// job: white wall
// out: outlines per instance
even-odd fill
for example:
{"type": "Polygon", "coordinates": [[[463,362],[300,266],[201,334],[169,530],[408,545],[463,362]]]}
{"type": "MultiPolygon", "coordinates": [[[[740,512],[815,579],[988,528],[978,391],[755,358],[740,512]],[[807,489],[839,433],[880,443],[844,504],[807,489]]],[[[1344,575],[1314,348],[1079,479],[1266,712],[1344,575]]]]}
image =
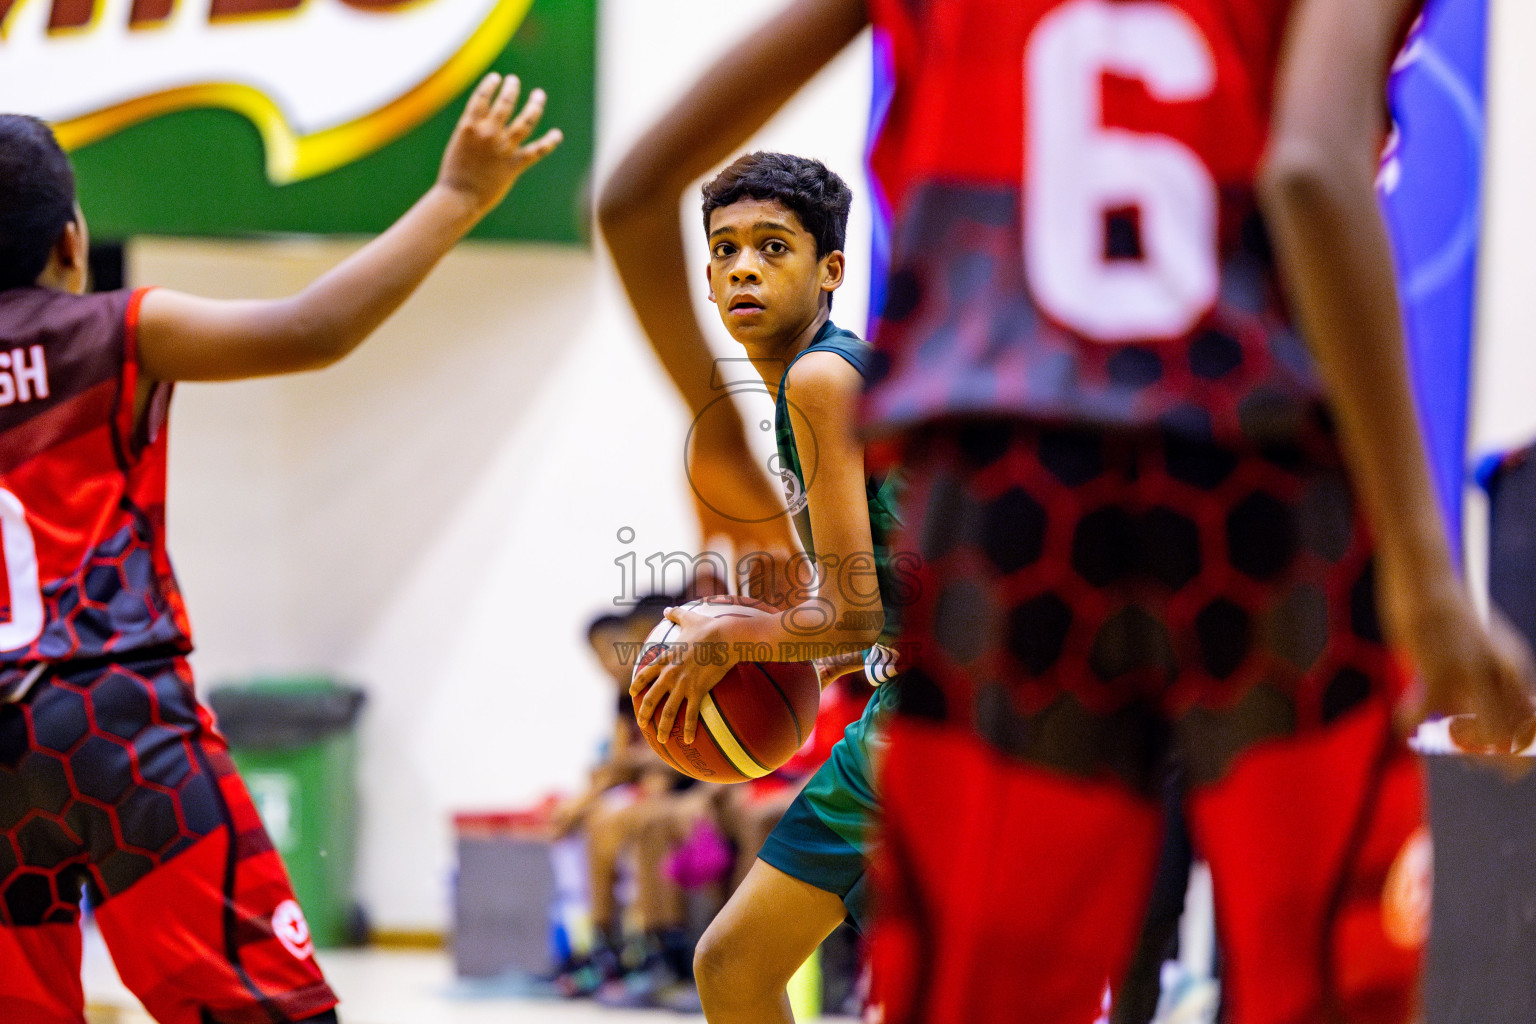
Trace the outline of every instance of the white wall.
{"type": "MultiPolygon", "coordinates": [[[[201,686],[255,674],[326,670],[366,686],[370,701],[362,725],[361,893],[379,927],[444,930],[449,924],[450,816],[455,810],[513,807],[579,783],[612,714],[611,690],[584,649],[584,622],[620,592],[616,557],[697,546],[681,463],[686,418],[639,336],[604,255],[572,248],[475,244],[461,247],[362,351],[330,370],[284,380],[179,387],[172,418],[169,545],[192,612],[201,686]],[[637,535],[627,546],[615,534],[626,525],[637,535]]],[[[610,0],[602,7],[598,180],[644,128],[724,48],[781,5],[784,0],[738,0],[727,19],[714,0],[610,0]]],[[[350,251],[354,243],[321,241],[203,242],[144,239],[130,248],[130,279],[217,296],[286,295],[350,251]]],[[[861,151],[868,100],[868,52],[856,45],[752,145],[819,156],[863,192],[861,151]]],[[[850,280],[838,300],[838,320],[862,330],[867,296],[868,209],[859,201],[850,228],[850,280]]],[[[693,239],[696,263],[706,258],[702,240],[693,239]]]]}

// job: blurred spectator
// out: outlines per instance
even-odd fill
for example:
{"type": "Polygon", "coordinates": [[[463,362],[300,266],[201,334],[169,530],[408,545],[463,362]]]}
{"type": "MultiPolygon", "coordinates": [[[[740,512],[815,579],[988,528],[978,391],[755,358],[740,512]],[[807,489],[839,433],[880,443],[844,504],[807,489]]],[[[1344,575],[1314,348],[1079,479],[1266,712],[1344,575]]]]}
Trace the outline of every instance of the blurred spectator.
{"type": "Polygon", "coordinates": [[[592,770],[587,790],[557,808],[553,821],[560,836],[580,832],[586,840],[590,910],[594,934],[592,950],[568,963],[557,978],[559,988],[569,996],[594,996],[606,1004],[627,1006],[684,1005],[691,1001],[692,944],[685,928],[686,909],[682,891],[665,870],[674,851],[711,817],[711,792],[668,766],[641,735],[627,690],[635,658],[643,641],[678,597],[655,595],[644,598],[625,615],[601,615],[588,626],[588,642],[616,688],[614,731],[601,762],[592,770]],[[621,861],[628,857],[633,865],[635,931],[629,934],[615,894],[621,861]]]}

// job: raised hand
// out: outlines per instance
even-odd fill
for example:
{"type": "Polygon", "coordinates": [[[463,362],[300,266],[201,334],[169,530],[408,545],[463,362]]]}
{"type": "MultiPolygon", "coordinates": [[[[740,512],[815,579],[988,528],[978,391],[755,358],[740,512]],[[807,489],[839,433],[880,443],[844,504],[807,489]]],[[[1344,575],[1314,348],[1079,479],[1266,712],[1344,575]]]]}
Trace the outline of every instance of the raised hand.
{"type": "Polygon", "coordinates": [[[470,97],[445,150],[436,184],[462,197],[478,217],[500,203],[522,172],[552,152],[564,137],[559,129],[551,129],[534,142],[527,142],[543,114],[547,96],[542,89],[534,89],[520,112],[512,118],[520,94],[520,82],[516,75],[501,76],[493,71],[483,78],[470,97]]]}
{"type": "MultiPolygon", "coordinates": [[[[139,311],[139,362],[145,380],[226,380],[314,369],[334,363],[356,347],[406,299],[445,254],[504,197],[519,175],[558,146],[562,134],[554,129],[533,143],[526,142],[543,113],[545,94],[536,89],[521,112],[508,123],[518,98],[518,80],[488,74],[474,91],[447,145],[436,184],[388,229],[291,298],[258,302],[210,300],[158,288],[146,295],[139,311]]],[[[144,403],[150,392],[142,388],[137,402],[144,403]]]]}

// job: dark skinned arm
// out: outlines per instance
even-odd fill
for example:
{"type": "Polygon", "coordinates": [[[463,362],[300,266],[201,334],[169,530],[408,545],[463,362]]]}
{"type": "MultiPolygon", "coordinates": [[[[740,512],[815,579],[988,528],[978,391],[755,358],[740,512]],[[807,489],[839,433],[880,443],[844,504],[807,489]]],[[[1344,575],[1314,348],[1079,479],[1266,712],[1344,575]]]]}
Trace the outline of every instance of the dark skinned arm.
{"type": "Polygon", "coordinates": [[[1489,630],[1480,623],[1450,554],[1414,408],[1390,247],[1374,189],[1389,64],[1413,0],[1302,0],[1293,11],[1278,78],[1270,141],[1260,179],[1261,197],[1294,307],[1326,380],[1352,477],[1379,547],[1379,602],[1388,639],[1408,653],[1423,689],[1407,712],[1409,726],[1429,714],[1475,714],[1475,742],[1505,750],[1519,725],[1531,717],[1531,657],[1523,642],[1499,622],[1489,630]]]}
{"type": "Polygon", "coordinates": [[[419,285],[440,259],[482,218],[501,202],[521,173],[552,151],[562,138],[555,130],[528,142],[546,104],[542,90],[535,90],[520,114],[512,118],[519,92],[518,78],[491,73],[475,89],[447,145],[436,183],[390,228],[294,296],[282,299],[233,301],[202,298],[158,288],[143,299],[139,323],[139,360],[146,388],[155,381],[229,380],[315,369],[336,362],[367,338],[419,285]]]}

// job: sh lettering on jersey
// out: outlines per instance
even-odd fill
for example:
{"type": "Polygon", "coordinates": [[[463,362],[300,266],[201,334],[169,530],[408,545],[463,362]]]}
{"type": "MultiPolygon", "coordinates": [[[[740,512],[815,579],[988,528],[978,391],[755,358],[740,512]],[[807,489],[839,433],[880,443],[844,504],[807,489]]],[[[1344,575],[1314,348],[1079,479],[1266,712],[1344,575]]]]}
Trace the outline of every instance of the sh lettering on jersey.
{"type": "Polygon", "coordinates": [[[7,352],[0,351],[0,407],[49,397],[48,373],[42,345],[33,345],[27,348],[13,348],[7,352]]]}

